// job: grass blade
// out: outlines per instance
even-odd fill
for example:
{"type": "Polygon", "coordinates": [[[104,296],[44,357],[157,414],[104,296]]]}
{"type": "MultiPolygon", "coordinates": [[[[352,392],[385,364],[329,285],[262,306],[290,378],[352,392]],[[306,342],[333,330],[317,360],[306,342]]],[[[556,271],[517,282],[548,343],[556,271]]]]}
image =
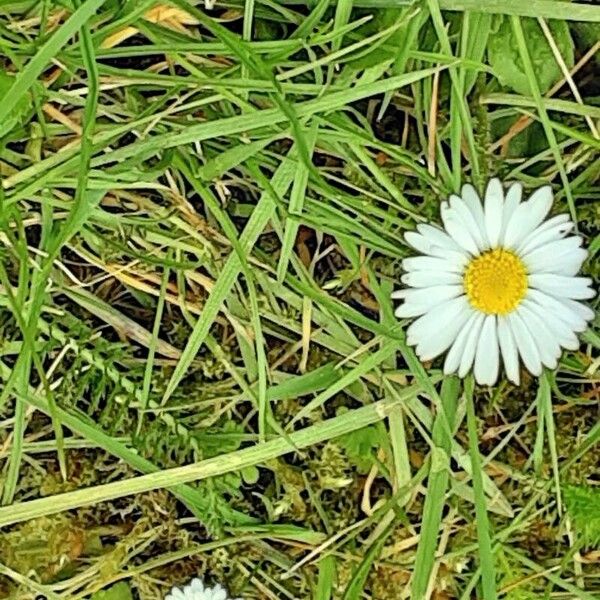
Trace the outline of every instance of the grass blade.
{"type": "Polygon", "coordinates": [[[22,97],[32,86],[49,63],[74,34],[78,32],[87,20],[91,18],[103,4],[105,0],[86,0],[39,50],[19,75],[0,103],[0,122],[4,121],[22,97]]]}
{"type": "Polygon", "coordinates": [[[411,600],[425,600],[437,550],[437,543],[448,484],[449,476],[450,455],[452,440],[445,428],[445,419],[452,427],[459,390],[459,380],[455,377],[447,377],[442,384],[441,397],[444,413],[438,414],[433,426],[432,437],[433,445],[431,454],[428,481],[420,533],[411,586],[411,600]]]}
{"type": "Polygon", "coordinates": [[[467,418],[470,454],[472,469],[472,480],[475,499],[475,509],[482,585],[482,600],[493,600],[497,599],[496,588],[496,580],[493,554],[492,550],[489,523],[482,477],[482,464],[479,450],[478,433],[473,400],[473,381],[471,377],[465,383],[465,393],[467,405],[467,418]]]}
{"type": "Polygon", "coordinates": [[[347,434],[387,418],[388,413],[399,401],[403,401],[415,391],[410,390],[399,400],[381,400],[373,404],[349,411],[336,417],[318,423],[290,434],[289,441],[283,437],[277,437],[264,443],[189,465],[165,470],[121,481],[101,485],[4,507],[0,507],[0,527],[45,515],[52,514],[129,495],[162,488],[168,488],[193,481],[197,481],[239,470],[245,467],[259,464],[296,450],[347,434]]]}

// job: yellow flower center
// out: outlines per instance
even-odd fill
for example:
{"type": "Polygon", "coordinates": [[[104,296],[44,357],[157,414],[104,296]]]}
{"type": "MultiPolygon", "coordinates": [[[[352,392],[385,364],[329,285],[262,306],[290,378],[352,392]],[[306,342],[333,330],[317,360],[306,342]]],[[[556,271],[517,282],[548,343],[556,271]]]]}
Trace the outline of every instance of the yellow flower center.
{"type": "Polygon", "coordinates": [[[527,290],[527,276],[525,266],[519,257],[510,250],[497,248],[486,252],[475,258],[467,265],[464,276],[464,287],[470,304],[475,308],[487,314],[506,314],[512,312],[519,304],[524,297],[527,290]]]}

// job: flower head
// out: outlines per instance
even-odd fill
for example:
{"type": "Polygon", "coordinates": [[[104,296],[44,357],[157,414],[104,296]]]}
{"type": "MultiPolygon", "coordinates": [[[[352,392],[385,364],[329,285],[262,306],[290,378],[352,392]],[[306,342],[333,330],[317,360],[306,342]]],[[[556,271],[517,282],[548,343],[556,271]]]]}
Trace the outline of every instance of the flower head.
{"type": "Polygon", "coordinates": [[[579,301],[595,296],[590,278],[576,276],[587,255],[579,235],[568,235],[574,226],[565,213],[545,220],[554,201],[549,185],[537,189],[527,201],[521,202],[522,186],[515,182],[505,194],[499,179],[492,179],[487,187],[483,204],[472,185],[463,185],[461,197],[453,195],[441,205],[442,228],[427,224],[419,224],[416,231],[405,234],[406,242],[423,255],[404,259],[402,281],[407,287],[391,295],[404,301],[394,313],[401,318],[418,317],[407,329],[407,342],[415,347],[421,361],[431,360],[448,350],[443,373],[464,376],[472,369],[478,383],[493,385],[497,380],[501,356],[508,379],[519,384],[519,357],[533,375],[541,375],[542,365],[555,369],[562,348],[574,350],[580,345],[575,333],[584,331],[594,315],[589,307],[579,301]]]}
{"type": "Polygon", "coordinates": [[[218,584],[213,587],[208,587],[200,578],[194,578],[189,584],[182,588],[173,588],[165,598],[165,600],[235,600],[229,598],[227,592],[222,586],[218,584]]]}

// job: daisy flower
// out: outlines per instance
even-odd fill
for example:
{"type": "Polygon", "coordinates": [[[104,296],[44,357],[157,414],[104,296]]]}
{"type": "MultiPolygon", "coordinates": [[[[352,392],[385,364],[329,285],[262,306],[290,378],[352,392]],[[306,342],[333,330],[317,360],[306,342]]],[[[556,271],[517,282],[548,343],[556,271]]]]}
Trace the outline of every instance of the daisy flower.
{"type": "Polygon", "coordinates": [[[190,583],[181,589],[174,587],[165,598],[165,600],[235,600],[229,598],[227,592],[222,586],[218,584],[213,587],[208,587],[200,578],[194,578],[190,583]]]}
{"type": "Polygon", "coordinates": [[[423,255],[404,259],[402,282],[408,287],[393,293],[391,297],[404,300],[395,313],[398,318],[419,317],[407,328],[407,343],[416,347],[416,353],[422,361],[429,361],[448,350],[444,365],[444,374],[456,373],[463,378],[472,368],[477,383],[492,385],[497,381],[501,357],[508,380],[519,383],[519,357],[529,372],[536,376],[541,375],[542,367],[555,368],[562,348],[574,350],[580,346],[576,334],[585,330],[595,313],[580,301],[595,296],[591,278],[576,276],[587,256],[579,235],[568,235],[574,225],[564,213],[545,220],[554,201],[549,185],[537,189],[527,201],[521,202],[522,186],[516,182],[504,193],[500,180],[492,178],[487,187],[483,204],[473,186],[463,185],[461,197],[453,195],[441,205],[442,228],[427,224],[417,225],[417,231],[405,233],[406,242],[423,255]]]}

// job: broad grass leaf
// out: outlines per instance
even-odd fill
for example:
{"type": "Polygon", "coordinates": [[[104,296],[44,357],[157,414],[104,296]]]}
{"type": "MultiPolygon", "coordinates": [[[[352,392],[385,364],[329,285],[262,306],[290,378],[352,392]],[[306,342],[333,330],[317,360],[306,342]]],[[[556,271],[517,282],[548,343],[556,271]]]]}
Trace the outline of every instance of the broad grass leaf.
{"type": "MultiPolygon", "coordinates": [[[[404,18],[406,22],[390,35],[374,45],[365,52],[361,52],[360,56],[349,62],[351,70],[361,70],[370,68],[383,63],[397,60],[404,50],[409,50],[412,45],[413,37],[410,19],[405,19],[409,9],[405,7],[400,9],[392,9],[378,10],[374,15],[373,19],[359,29],[362,36],[367,37],[396,24],[399,20],[404,18]]],[[[373,14],[368,12],[365,14],[373,14]]],[[[403,69],[398,71],[403,72],[403,69]]]]}
{"type": "MultiPolygon", "coordinates": [[[[518,47],[509,19],[503,16],[496,30],[490,36],[488,43],[488,56],[489,62],[502,85],[512,89],[518,93],[527,96],[531,95],[530,84],[527,77],[519,54],[518,47]]],[[[525,18],[521,21],[530,56],[536,73],[541,94],[545,93],[562,77],[562,73],[542,30],[535,19],[525,18]]],[[[572,67],[574,63],[574,47],[568,26],[564,21],[549,21],[548,25],[563,59],[568,67],[572,67]]]]}
{"type": "MultiPolygon", "coordinates": [[[[29,111],[33,108],[32,100],[30,94],[25,94],[10,112],[4,121],[0,122],[0,138],[4,136],[17,126],[23,124],[29,111]]],[[[0,70],[0,103],[14,84],[14,76],[0,70]]]]}
{"type": "Polygon", "coordinates": [[[129,586],[124,582],[120,582],[115,585],[105,590],[98,591],[92,595],[91,600],[134,600],[129,586]]]}
{"type": "MultiPolygon", "coordinates": [[[[584,53],[593,47],[600,39],[600,23],[590,22],[574,22],[571,23],[571,29],[577,48],[583,53],[584,53]]],[[[600,57],[597,51],[592,59],[600,63],[600,57]]]]}

